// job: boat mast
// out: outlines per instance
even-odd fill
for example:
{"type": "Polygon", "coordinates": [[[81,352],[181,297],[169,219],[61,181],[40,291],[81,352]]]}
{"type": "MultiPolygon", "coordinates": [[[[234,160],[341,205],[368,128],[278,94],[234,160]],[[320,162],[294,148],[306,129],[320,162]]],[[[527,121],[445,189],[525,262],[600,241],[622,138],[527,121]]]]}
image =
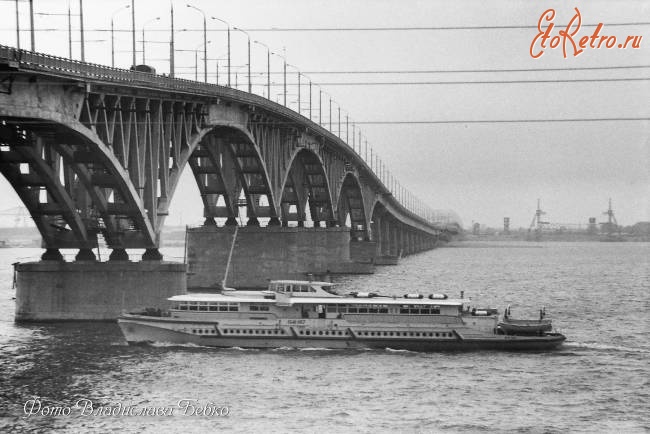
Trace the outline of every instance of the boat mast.
{"type": "Polygon", "coordinates": [[[238,229],[239,226],[235,226],[235,229],[232,241],[230,248],[229,254],[223,279],[221,283],[222,288],[223,290],[226,286],[226,282],[229,269],[231,261],[237,235],[238,229]]]}

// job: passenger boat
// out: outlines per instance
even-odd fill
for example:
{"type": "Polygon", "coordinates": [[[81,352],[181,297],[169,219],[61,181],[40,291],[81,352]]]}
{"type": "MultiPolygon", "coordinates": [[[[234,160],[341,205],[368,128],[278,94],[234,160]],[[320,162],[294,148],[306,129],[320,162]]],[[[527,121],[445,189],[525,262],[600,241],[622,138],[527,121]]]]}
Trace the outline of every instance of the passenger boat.
{"type": "Polygon", "coordinates": [[[135,314],[124,314],[119,317],[118,323],[128,343],[166,342],[176,344],[191,344],[219,347],[276,348],[280,347],[345,349],[350,348],[386,348],[418,351],[475,350],[483,349],[502,350],[546,350],[558,347],[565,339],[564,335],[543,330],[536,334],[503,333],[498,327],[500,317],[495,309],[470,309],[469,298],[451,299],[441,294],[426,296],[419,294],[408,294],[402,297],[357,292],[341,296],[335,292],[330,282],[279,280],[271,281],[267,290],[247,291],[225,289],[219,293],[198,293],[177,295],[170,298],[171,308],[165,312],[151,310],[135,314]]]}

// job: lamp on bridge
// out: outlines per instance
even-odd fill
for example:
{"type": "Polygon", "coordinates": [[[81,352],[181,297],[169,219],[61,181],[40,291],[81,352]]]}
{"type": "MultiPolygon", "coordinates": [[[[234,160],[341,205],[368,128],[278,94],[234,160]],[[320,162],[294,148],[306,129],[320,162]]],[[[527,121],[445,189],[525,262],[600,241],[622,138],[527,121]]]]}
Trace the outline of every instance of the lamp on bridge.
{"type": "Polygon", "coordinates": [[[250,35],[246,31],[242,29],[237,27],[233,27],[233,29],[237,30],[245,34],[248,40],[248,92],[252,94],[251,72],[251,42],[250,35]]]}
{"type": "Polygon", "coordinates": [[[271,100],[270,95],[271,90],[270,73],[270,54],[271,52],[269,47],[265,44],[259,41],[255,40],[253,42],[266,48],[267,52],[267,99],[271,100]]]}
{"type": "Polygon", "coordinates": [[[286,96],[287,98],[287,93],[286,72],[287,62],[285,56],[274,52],[270,53],[273,54],[283,59],[283,84],[284,104],[285,108],[287,105],[286,96]]]}
{"type": "Polygon", "coordinates": [[[111,62],[112,67],[115,67],[115,58],[114,53],[115,55],[114,40],[114,19],[115,15],[124,10],[130,8],[130,5],[127,4],[119,8],[112,13],[111,18],[111,54],[112,64],[111,62]]]}
{"type": "Polygon", "coordinates": [[[200,9],[192,5],[189,4],[185,5],[189,8],[195,9],[200,12],[203,16],[203,39],[204,41],[202,45],[204,46],[204,82],[208,83],[207,82],[207,43],[208,45],[207,38],[207,31],[206,16],[204,12],[200,9]]]}
{"type": "Polygon", "coordinates": [[[298,114],[301,114],[301,82],[300,77],[301,73],[299,69],[295,65],[289,64],[287,63],[286,65],[291,67],[295,69],[297,73],[298,82],[297,83],[297,92],[298,110],[298,114]]]}
{"type": "Polygon", "coordinates": [[[76,16],[79,14],[71,14],[70,7],[68,7],[68,12],[66,13],[35,13],[35,15],[42,16],[67,16],[68,18],[68,31],[69,53],[69,57],[71,60],[72,56],[72,42],[71,21],[71,17],[72,15],[76,16]]]}
{"type": "Polygon", "coordinates": [[[145,28],[148,23],[155,21],[159,21],[161,17],[157,17],[152,19],[145,22],[142,26],[142,63],[146,65],[145,48],[145,28]]]}
{"type": "Polygon", "coordinates": [[[227,25],[227,55],[228,69],[228,73],[227,86],[231,88],[231,52],[230,31],[231,27],[229,23],[219,18],[212,16],[211,19],[219,21],[227,25]]]}
{"type": "MultiPolygon", "coordinates": [[[[205,43],[200,44],[192,51],[194,51],[195,59],[195,81],[198,81],[198,54],[199,48],[203,46],[204,48],[204,55],[206,54],[206,50],[205,47],[212,41],[208,41],[205,43]]],[[[207,82],[207,70],[206,68],[205,77],[205,82],[207,82]]],[[[207,65],[207,58],[204,58],[204,65],[207,65]]]]}

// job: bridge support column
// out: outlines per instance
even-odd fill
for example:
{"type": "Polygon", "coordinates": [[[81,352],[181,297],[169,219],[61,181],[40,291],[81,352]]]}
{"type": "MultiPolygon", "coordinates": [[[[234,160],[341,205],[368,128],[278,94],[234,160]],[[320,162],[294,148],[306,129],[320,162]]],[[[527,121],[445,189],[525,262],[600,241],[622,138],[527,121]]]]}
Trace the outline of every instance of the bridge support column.
{"type": "Polygon", "coordinates": [[[109,256],[109,261],[127,261],[130,259],[129,258],[128,254],[125,249],[121,249],[117,248],[115,249],[113,249],[113,250],[109,256]]]}
{"type": "Polygon", "coordinates": [[[46,261],[64,261],[64,259],[62,255],[59,250],[60,249],[51,248],[47,248],[46,250],[41,257],[41,260],[46,261]]]}
{"type": "Polygon", "coordinates": [[[391,246],[390,255],[395,257],[398,258],[399,254],[399,249],[398,238],[397,234],[399,229],[396,225],[392,225],[391,228],[390,232],[391,236],[391,246]]]}
{"type": "Polygon", "coordinates": [[[163,257],[162,255],[157,248],[153,248],[149,249],[146,249],[145,253],[142,256],[142,260],[147,261],[162,261],[163,257]]]}
{"type": "Polygon", "coordinates": [[[130,311],[148,308],[168,308],[168,297],[186,292],[186,265],[181,263],[165,263],[148,261],[136,262],[121,261],[97,262],[75,262],[42,261],[27,263],[17,263],[14,267],[16,278],[16,307],[15,318],[16,322],[40,321],[97,320],[106,321],[115,320],[122,310],[130,311]]]}
{"type": "Polygon", "coordinates": [[[256,218],[258,217],[250,217],[247,222],[246,225],[249,226],[259,227],[260,225],[259,220],[256,218]]]}
{"type": "MultiPolygon", "coordinates": [[[[338,228],[260,227],[246,227],[238,228],[226,285],[238,289],[267,287],[269,279],[306,279],[308,274],[313,274],[317,279],[319,275],[342,273],[372,273],[373,269],[370,263],[363,264],[352,262],[350,258],[350,233],[347,227],[338,228]]],[[[233,228],[206,227],[188,228],[187,243],[189,272],[187,288],[211,291],[216,289],[221,283],[225,272],[234,232],[233,228]]]]}
{"type": "Polygon", "coordinates": [[[390,255],[390,248],[391,250],[390,241],[391,243],[390,234],[390,221],[387,219],[383,219],[382,238],[382,256],[386,256],[390,255]]]}
{"type": "Polygon", "coordinates": [[[93,261],[97,260],[95,255],[91,249],[80,249],[75,258],[76,261],[93,261]]]}

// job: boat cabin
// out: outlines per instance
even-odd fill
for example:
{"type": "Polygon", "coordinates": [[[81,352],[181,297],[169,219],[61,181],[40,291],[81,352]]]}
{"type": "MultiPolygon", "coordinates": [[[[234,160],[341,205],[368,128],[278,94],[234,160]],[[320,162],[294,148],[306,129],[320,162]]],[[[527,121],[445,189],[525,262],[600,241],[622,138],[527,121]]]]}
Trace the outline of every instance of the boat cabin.
{"type": "Polygon", "coordinates": [[[254,319],[346,319],[358,322],[368,322],[392,319],[401,322],[428,322],[437,317],[459,317],[470,299],[455,300],[437,295],[429,297],[408,295],[403,297],[391,296],[383,296],[373,293],[355,293],[345,296],[337,295],[331,282],[284,280],[270,282],[267,290],[257,291],[226,290],[218,294],[185,294],[172,297],[172,317],[184,313],[211,313],[218,312],[220,317],[254,319]]]}

